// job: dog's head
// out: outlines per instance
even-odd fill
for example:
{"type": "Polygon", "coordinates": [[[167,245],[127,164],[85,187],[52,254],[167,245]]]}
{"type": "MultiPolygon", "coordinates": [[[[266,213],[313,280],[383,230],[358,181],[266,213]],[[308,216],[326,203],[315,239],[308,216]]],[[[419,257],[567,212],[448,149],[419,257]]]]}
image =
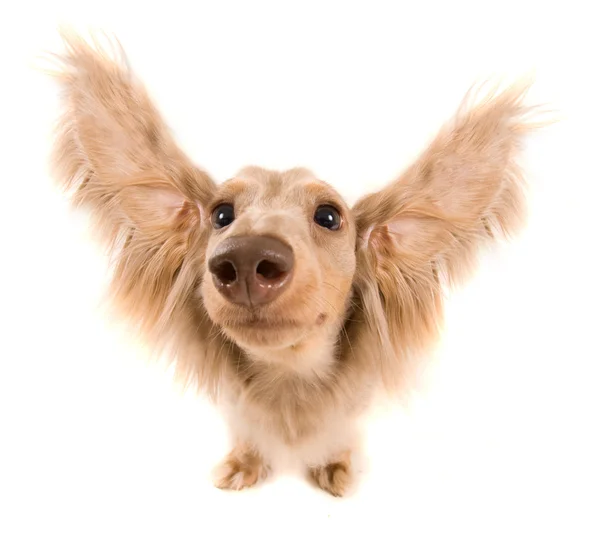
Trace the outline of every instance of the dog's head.
{"type": "Polygon", "coordinates": [[[232,339],[241,346],[251,350],[287,348],[301,343],[307,338],[321,332],[339,331],[348,304],[356,263],[355,255],[356,229],[352,213],[338,193],[330,186],[305,169],[295,169],[282,173],[249,166],[233,178],[219,186],[207,213],[206,223],[211,229],[202,276],[202,295],[204,304],[211,318],[232,339]]]}
{"type": "Polygon", "coordinates": [[[74,190],[74,203],[86,206],[97,216],[100,232],[117,254],[113,283],[116,297],[127,313],[157,343],[185,338],[196,342],[201,355],[188,362],[201,381],[214,377],[223,348],[222,334],[257,359],[286,361],[286,350],[304,348],[303,357],[318,356],[320,347],[332,350],[350,314],[360,312],[359,321],[345,331],[350,348],[376,355],[385,378],[397,372],[397,354],[421,348],[431,342],[439,326],[442,280],[455,281],[471,266],[478,247],[496,234],[517,230],[523,211],[520,173],[515,161],[522,135],[530,129],[523,118],[528,111],[522,104],[523,88],[515,87],[458,114],[438,135],[417,161],[402,176],[377,193],[366,196],[350,209],[332,188],[303,168],[280,173],[250,166],[219,186],[189,161],[178,148],[145,91],[126,67],[71,35],[58,77],[63,88],[63,115],[55,146],[56,175],[63,185],[74,190]],[[371,333],[368,345],[356,334],[371,333]]]}

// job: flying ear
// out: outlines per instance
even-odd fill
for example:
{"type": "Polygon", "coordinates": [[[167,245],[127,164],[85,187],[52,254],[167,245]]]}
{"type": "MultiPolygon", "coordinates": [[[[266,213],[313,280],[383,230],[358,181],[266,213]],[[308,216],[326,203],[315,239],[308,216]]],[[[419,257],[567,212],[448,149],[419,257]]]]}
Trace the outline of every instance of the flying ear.
{"type": "Polygon", "coordinates": [[[513,86],[500,93],[492,92],[476,105],[471,105],[469,95],[454,119],[443,128],[420,157],[401,177],[378,192],[360,199],[353,209],[358,223],[359,287],[371,297],[367,302],[373,316],[377,316],[385,323],[388,347],[386,373],[392,377],[398,366],[399,355],[423,350],[436,339],[442,316],[442,285],[459,283],[473,268],[479,249],[491,240],[517,232],[525,219],[524,179],[517,162],[524,136],[539,124],[532,123],[534,109],[523,105],[527,86],[513,86]]]}
{"type": "Polygon", "coordinates": [[[194,166],[179,149],[143,86],[130,70],[120,47],[114,47],[112,57],[95,42],[92,46],[74,34],[63,32],[65,53],[57,58],[59,68],[52,72],[60,84],[62,113],[58,126],[54,151],[54,174],[59,184],[72,193],[72,204],[88,209],[94,217],[99,237],[109,245],[115,257],[113,284],[115,298],[125,312],[149,330],[156,330],[164,325],[190,293],[194,283],[186,256],[192,244],[198,244],[204,211],[211,199],[215,186],[208,175],[194,166]]]}
{"type": "MultiPolygon", "coordinates": [[[[212,180],[204,173],[196,168],[179,149],[144,88],[128,67],[122,49],[113,53],[113,60],[98,44],[91,46],[78,36],[63,31],[65,54],[57,57],[60,68],[52,73],[60,83],[63,113],[59,123],[54,158],[57,179],[67,188],[75,191],[75,202],[93,208],[101,208],[116,218],[121,206],[109,206],[113,196],[118,196],[124,191],[144,197],[157,208],[161,206],[167,216],[172,216],[188,202],[203,205],[210,200],[214,187],[212,180]]],[[[143,218],[150,215],[139,214],[130,216],[143,218]]]]}

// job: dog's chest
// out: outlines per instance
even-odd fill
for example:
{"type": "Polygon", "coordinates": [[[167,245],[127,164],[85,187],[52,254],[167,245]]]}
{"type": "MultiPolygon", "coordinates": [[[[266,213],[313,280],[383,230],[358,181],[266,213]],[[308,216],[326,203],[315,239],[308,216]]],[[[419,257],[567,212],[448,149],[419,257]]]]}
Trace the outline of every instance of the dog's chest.
{"type": "Polygon", "coordinates": [[[261,429],[270,432],[279,436],[284,443],[291,444],[299,442],[318,433],[329,415],[334,411],[335,402],[329,390],[321,385],[311,385],[307,383],[298,381],[275,380],[264,384],[249,385],[239,394],[239,402],[243,407],[248,419],[261,429]]]}
{"type": "Polygon", "coordinates": [[[253,445],[275,465],[295,463],[300,460],[305,464],[322,464],[330,454],[346,449],[351,442],[354,431],[352,415],[344,405],[340,406],[328,395],[318,390],[311,390],[304,393],[298,393],[291,390],[261,391],[261,397],[249,390],[232,394],[229,403],[229,421],[237,441],[245,441],[253,445]]]}
{"type": "Polygon", "coordinates": [[[259,373],[242,379],[236,377],[230,385],[228,392],[228,405],[234,412],[236,419],[243,420],[248,426],[279,438],[282,442],[292,445],[306,440],[320,432],[332,418],[341,414],[353,405],[333,381],[302,380],[298,378],[264,374],[259,373]]]}

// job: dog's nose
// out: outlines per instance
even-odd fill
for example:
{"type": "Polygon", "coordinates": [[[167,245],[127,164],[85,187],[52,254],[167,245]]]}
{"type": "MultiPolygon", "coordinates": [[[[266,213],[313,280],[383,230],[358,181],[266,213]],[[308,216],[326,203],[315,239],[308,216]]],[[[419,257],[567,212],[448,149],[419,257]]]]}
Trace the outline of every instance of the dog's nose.
{"type": "Polygon", "coordinates": [[[266,304],[276,299],[285,289],[291,281],[294,264],[294,254],[290,246],[275,238],[264,236],[244,236],[228,238],[219,245],[208,262],[208,268],[212,274],[214,283],[219,292],[228,300],[233,303],[250,307],[266,304]]]}

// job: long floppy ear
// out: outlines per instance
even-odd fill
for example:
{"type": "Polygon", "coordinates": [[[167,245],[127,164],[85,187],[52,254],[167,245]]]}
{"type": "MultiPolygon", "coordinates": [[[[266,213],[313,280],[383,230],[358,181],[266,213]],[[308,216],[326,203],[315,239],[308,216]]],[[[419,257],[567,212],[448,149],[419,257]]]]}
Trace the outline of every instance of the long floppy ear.
{"type": "Polygon", "coordinates": [[[357,284],[367,311],[367,320],[382,345],[382,373],[389,387],[393,388],[407,356],[425,351],[436,340],[442,318],[442,285],[459,283],[469,274],[476,261],[478,250],[486,243],[518,231],[525,218],[524,180],[517,162],[522,139],[535,125],[530,122],[533,109],[523,106],[526,86],[514,86],[500,93],[493,92],[474,106],[470,106],[467,98],[453,120],[445,126],[416,162],[399,178],[380,191],[360,199],[353,210],[357,219],[359,232],[357,284]]]}
{"type": "Polygon", "coordinates": [[[72,193],[72,204],[87,208],[94,217],[98,235],[109,247],[114,256],[113,294],[119,309],[142,329],[143,333],[158,336],[172,331],[172,325],[183,312],[184,304],[190,297],[199,271],[195,270],[202,240],[201,223],[216,186],[208,175],[195,167],[178,148],[144,88],[128,67],[121,50],[115,51],[112,58],[96,43],[93,47],[79,37],[63,32],[66,51],[58,60],[59,68],[52,72],[61,86],[62,114],[59,122],[53,156],[54,174],[59,184],[72,193]],[[193,248],[194,256],[188,255],[193,248]]]}

